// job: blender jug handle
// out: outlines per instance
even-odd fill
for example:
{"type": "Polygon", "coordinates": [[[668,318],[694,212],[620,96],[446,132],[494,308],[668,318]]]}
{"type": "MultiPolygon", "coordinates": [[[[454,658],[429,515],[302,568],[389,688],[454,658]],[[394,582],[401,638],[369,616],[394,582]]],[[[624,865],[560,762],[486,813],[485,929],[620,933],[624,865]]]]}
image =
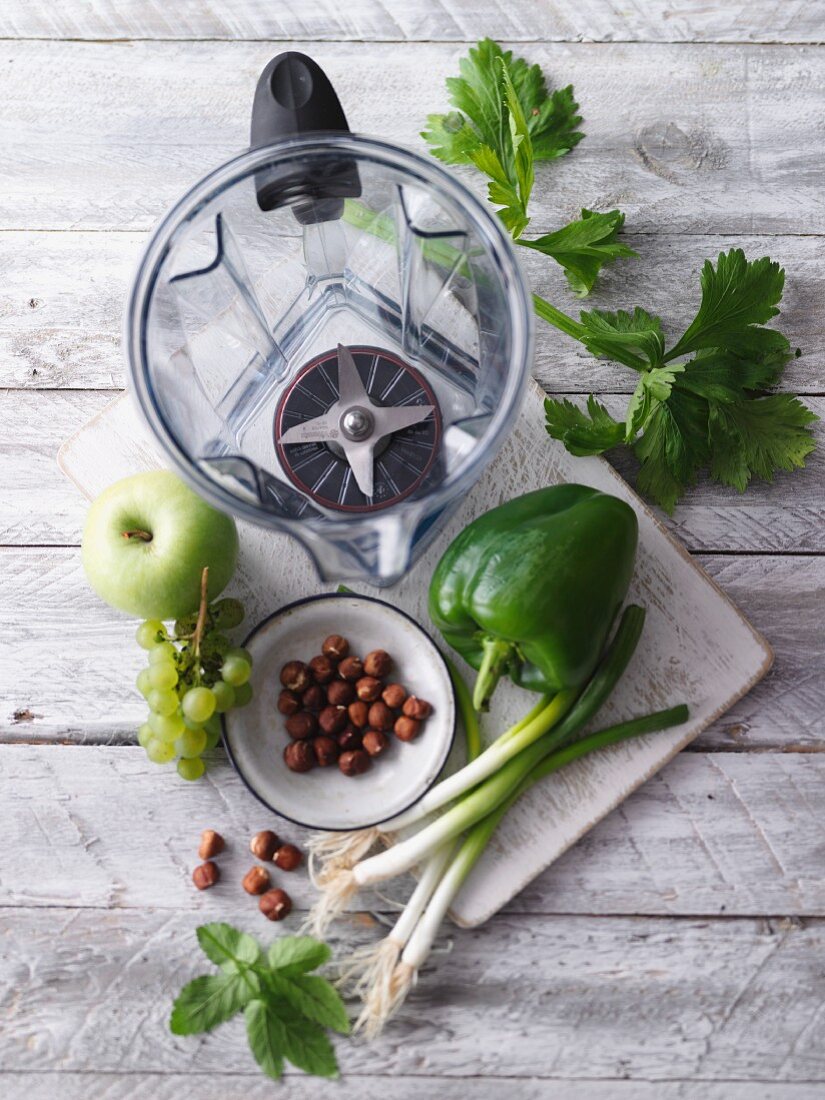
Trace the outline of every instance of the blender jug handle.
{"type": "MultiPolygon", "coordinates": [[[[350,133],[343,109],[331,83],[319,65],[309,57],[299,52],[289,51],[278,55],[266,65],[258,81],[253,102],[251,125],[251,148],[271,145],[293,136],[315,132],[350,133]]],[[[343,198],[357,198],[362,192],[354,158],[334,156],[321,158],[309,158],[302,164],[299,159],[275,163],[257,172],[255,178],[258,206],[267,212],[289,203],[296,220],[303,225],[338,219],[344,211],[343,198]]]]}

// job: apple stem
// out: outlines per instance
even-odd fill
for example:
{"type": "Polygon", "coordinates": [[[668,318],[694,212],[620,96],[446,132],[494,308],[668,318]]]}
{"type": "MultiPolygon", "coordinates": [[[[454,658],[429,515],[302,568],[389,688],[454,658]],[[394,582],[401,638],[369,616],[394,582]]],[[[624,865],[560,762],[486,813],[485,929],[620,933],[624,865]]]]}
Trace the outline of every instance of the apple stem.
{"type": "Polygon", "coordinates": [[[208,578],[209,566],[203,568],[201,578],[201,593],[200,602],[194,637],[194,648],[196,657],[199,657],[201,640],[206,621],[207,609],[208,608],[207,599],[208,578]]]}
{"type": "Polygon", "coordinates": [[[122,537],[126,539],[138,539],[144,542],[151,542],[153,537],[151,533],[145,531],[140,529],[135,529],[122,532],[122,537]]]}

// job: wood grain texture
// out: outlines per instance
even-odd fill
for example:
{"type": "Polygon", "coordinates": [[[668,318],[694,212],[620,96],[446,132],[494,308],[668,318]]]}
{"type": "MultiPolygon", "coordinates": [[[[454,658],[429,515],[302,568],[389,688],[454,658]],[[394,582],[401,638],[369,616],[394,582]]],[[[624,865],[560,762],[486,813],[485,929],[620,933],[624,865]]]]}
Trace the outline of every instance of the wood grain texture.
{"type": "MultiPolygon", "coordinates": [[[[189,909],[195,919],[251,920],[254,913],[238,886],[252,861],[246,844],[260,828],[274,828],[282,838],[303,846],[307,833],[267,813],[250,795],[220,753],[211,762],[208,782],[181,785],[173,768],[153,766],[139,747],[7,746],[0,747],[0,833],[7,839],[0,869],[0,908],[189,909]],[[229,846],[220,859],[222,882],[208,893],[196,893],[191,882],[200,830],[208,825],[226,838],[229,846]],[[33,875],[32,868],[48,869],[46,874],[33,875]]],[[[825,776],[825,754],[687,753],[680,755],[554,863],[505,907],[507,913],[677,916],[825,916],[825,833],[820,802],[825,776]]],[[[359,895],[357,908],[391,913],[387,897],[402,901],[412,887],[408,879],[384,886],[381,896],[359,895]]],[[[297,908],[307,909],[315,895],[303,871],[288,876],[275,871],[275,880],[289,891],[297,908]]]]}
{"type": "MultiPolygon", "coordinates": [[[[122,388],[126,382],[120,339],[124,304],[139,255],[147,238],[143,232],[82,232],[0,233],[0,386],[37,389],[122,388]]],[[[691,321],[699,301],[698,274],[704,261],[731,247],[741,247],[751,259],[768,254],[786,268],[786,287],[781,318],[776,323],[803,354],[788,365],[783,387],[802,394],[825,392],[825,272],[821,263],[822,241],[816,236],[700,235],[672,233],[664,227],[654,234],[624,234],[640,257],[605,269],[594,292],[583,301],[570,295],[559,266],[524,248],[518,252],[533,289],[575,317],[582,308],[632,308],[636,303],[662,315],[668,335],[675,338],[691,321]]],[[[577,344],[538,321],[534,373],[544,387],[555,392],[631,392],[636,380],[632,371],[594,359],[577,344]]]]}
{"type": "MultiPolygon", "coordinates": [[[[825,1075],[825,988],[821,976],[825,924],[818,920],[685,919],[501,916],[488,928],[455,934],[453,951],[435,956],[396,1021],[374,1045],[338,1043],[344,1073],[467,1077],[642,1078],[648,1081],[677,1079],[810,1082],[825,1075]]],[[[206,1040],[173,1037],[166,1028],[171,1001],[183,982],[207,969],[195,946],[193,913],[186,911],[5,910],[0,998],[4,1013],[0,1055],[4,1071],[85,1070],[126,1074],[186,1070],[257,1076],[239,1021],[222,1027],[206,1040]]],[[[332,941],[338,954],[376,934],[358,921],[340,924],[332,941]]],[[[252,915],[244,924],[268,941],[278,935],[252,915]]]]}
{"type": "MultiPolygon", "coordinates": [[[[817,233],[825,226],[820,190],[823,162],[825,52],[803,47],[550,44],[523,46],[524,54],[544,67],[553,85],[573,83],[584,111],[587,139],[568,157],[539,169],[531,231],[554,229],[586,206],[602,210],[621,204],[635,232],[752,233],[817,233]]],[[[245,147],[254,82],[274,50],[272,43],[78,43],[6,41],[0,50],[4,103],[0,132],[6,154],[0,166],[0,229],[146,229],[203,174],[245,147]],[[66,84],[72,87],[72,111],[66,112],[66,84]]],[[[351,127],[424,150],[419,134],[428,111],[445,109],[444,78],[454,73],[463,48],[453,45],[318,43],[306,46],[327,71],[347,111],[351,127]]],[[[476,172],[465,175],[482,191],[476,172]]]]}
{"type": "Polygon", "coordinates": [[[262,0],[234,0],[230,5],[191,0],[187,4],[171,6],[159,0],[96,0],[92,4],[71,0],[57,6],[41,1],[7,0],[0,14],[0,38],[125,39],[305,39],[387,41],[447,40],[472,42],[481,35],[520,41],[667,41],[822,42],[823,34],[821,0],[756,0],[749,4],[720,0],[710,5],[700,0],[638,0],[618,6],[609,0],[582,0],[574,5],[567,0],[511,0],[505,5],[489,0],[355,0],[343,6],[331,0],[316,0],[311,6],[298,0],[280,0],[276,5],[262,0]]]}

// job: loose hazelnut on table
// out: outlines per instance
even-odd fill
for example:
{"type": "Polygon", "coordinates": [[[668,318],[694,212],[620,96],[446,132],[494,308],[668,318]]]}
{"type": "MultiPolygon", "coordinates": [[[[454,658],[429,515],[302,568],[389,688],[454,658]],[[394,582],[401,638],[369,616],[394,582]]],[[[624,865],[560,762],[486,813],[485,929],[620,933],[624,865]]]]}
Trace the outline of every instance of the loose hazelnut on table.
{"type": "Polygon", "coordinates": [[[386,677],[394,664],[389,654],[382,650],[375,650],[367,654],[364,660],[364,671],[369,676],[380,678],[386,677]]]}
{"type": "Polygon", "coordinates": [[[368,754],[360,748],[355,750],[343,752],[339,758],[339,767],[343,774],[349,777],[360,775],[367,771],[371,765],[371,760],[368,754]]]}
{"type": "Polygon", "coordinates": [[[398,709],[402,707],[407,697],[407,692],[403,685],[397,683],[393,683],[386,686],[381,697],[384,703],[392,709],[398,709]]]}
{"type": "Polygon", "coordinates": [[[252,895],[259,895],[264,893],[270,886],[270,877],[268,872],[262,867],[258,866],[254,866],[247,872],[242,881],[243,890],[252,895]]]}
{"type": "Polygon", "coordinates": [[[272,860],[274,854],[280,845],[280,841],[277,835],[271,830],[263,830],[255,834],[251,839],[249,847],[252,854],[257,858],[263,861],[268,861],[272,860]]]}
{"type": "Polygon", "coordinates": [[[309,771],[315,766],[316,760],[313,744],[306,740],[299,740],[291,743],[285,747],[283,755],[285,764],[290,770],[301,773],[309,771]]]}
{"type": "Polygon", "coordinates": [[[296,739],[303,739],[311,737],[317,733],[318,725],[318,719],[312,714],[306,711],[302,711],[286,719],[285,726],[286,730],[289,735],[296,739]]]}
{"type": "Polygon", "coordinates": [[[363,676],[364,672],[363,664],[360,658],[354,656],[343,659],[338,667],[338,675],[345,680],[353,682],[358,680],[363,676]]]}
{"type": "Polygon", "coordinates": [[[341,660],[346,657],[349,651],[349,643],[345,638],[339,635],[334,634],[327,637],[322,644],[322,654],[334,660],[341,660]]]}
{"type": "Polygon", "coordinates": [[[223,837],[214,830],[209,829],[202,831],[198,855],[201,860],[210,860],[224,850],[225,844],[223,837]]]}
{"type": "Polygon", "coordinates": [[[356,681],[355,688],[357,698],[362,701],[369,702],[373,702],[379,699],[382,689],[382,684],[380,680],[372,676],[365,676],[356,681]]]}
{"type": "Polygon", "coordinates": [[[318,711],[324,707],[327,703],[327,697],[324,688],[318,684],[313,684],[305,691],[301,697],[301,703],[304,709],[311,711],[318,711]]]}
{"type": "Polygon", "coordinates": [[[378,756],[384,752],[388,746],[389,740],[387,736],[384,732],[377,730],[367,730],[363,737],[363,749],[372,757],[378,756]]]}
{"type": "Polygon", "coordinates": [[[358,729],[362,729],[367,725],[369,708],[367,703],[360,700],[350,704],[348,711],[349,722],[358,729]]]}
{"type": "Polygon", "coordinates": [[[259,900],[259,909],[269,921],[278,921],[283,919],[291,913],[292,903],[288,894],[281,889],[272,889],[263,894],[259,900]]]}
{"type": "Polygon", "coordinates": [[[407,699],[403,705],[402,711],[405,716],[411,718],[418,720],[423,720],[430,716],[433,709],[430,703],[411,694],[407,699]]]}
{"type": "Polygon", "coordinates": [[[322,767],[326,767],[335,763],[339,754],[339,747],[337,742],[333,737],[322,735],[314,738],[312,744],[317,762],[318,766],[322,767]]]}
{"type": "Polygon", "coordinates": [[[311,673],[306,665],[300,661],[291,661],[283,666],[280,675],[280,679],[284,688],[294,692],[301,693],[309,687],[312,681],[311,673]]]}
{"type": "Polygon", "coordinates": [[[198,890],[204,890],[209,888],[215,884],[220,878],[220,874],[218,866],[213,861],[206,861],[194,869],[192,876],[194,884],[198,890]]]}
{"type": "Polygon", "coordinates": [[[295,714],[301,709],[302,705],[301,697],[296,692],[285,689],[280,692],[277,705],[278,711],[282,714],[288,716],[295,714]]]}
{"type": "Polygon", "coordinates": [[[337,742],[341,751],[349,751],[360,748],[362,743],[362,732],[349,724],[342,732],[337,735],[337,742]]]}
{"type": "Polygon", "coordinates": [[[317,684],[328,684],[335,676],[337,671],[337,667],[334,661],[328,655],[320,655],[312,658],[309,663],[309,667],[317,684]]]}
{"type": "Polygon", "coordinates": [[[282,844],[275,854],[274,861],[277,866],[282,870],[288,872],[295,870],[302,863],[302,855],[299,849],[295,845],[289,844],[282,844]]]}
{"type": "Polygon", "coordinates": [[[348,720],[347,708],[343,706],[339,706],[327,705],[320,713],[318,717],[318,724],[322,732],[328,735],[340,733],[346,727],[348,720]]]}
{"type": "Polygon", "coordinates": [[[395,716],[385,702],[375,702],[370,706],[368,714],[368,723],[371,728],[381,731],[388,731],[392,729],[395,720],[395,716]]]}
{"type": "Polygon", "coordinates": [[[402,716],[397,719],[393,728],[396,737],[400,740],[406,742],[412,741],[420,732],[421,722],[405,716],[402,716]]]}
{"type": "Polygon", "coordinates": [[[327,700],[330,705],[339,706],[339,705],[346,706],[353,702],[355,698],[355,688],[352,684],[344,680],[335,680],[327,686],[327,700]]]}

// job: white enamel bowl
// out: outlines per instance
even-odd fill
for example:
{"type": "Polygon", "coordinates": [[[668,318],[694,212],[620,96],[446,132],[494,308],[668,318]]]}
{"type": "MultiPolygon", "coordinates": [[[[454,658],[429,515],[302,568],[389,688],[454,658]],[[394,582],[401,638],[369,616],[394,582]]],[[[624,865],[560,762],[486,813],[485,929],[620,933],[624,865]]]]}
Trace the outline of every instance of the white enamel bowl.
{"type": "Polygon", "coordinates": [[[253,654],[253,700],[245,707],[230,711],[223,720],[225,746],[233,764],[248,789],[272,811],[300,825],[316,829],[347,830],[370,826],[392,818],[414,804],[434,783],[447,760],[455,735],[456,717],[453,688],[444,658],[426,632],[411,617],[378,599],[352,594],[332,594],[304,599],[284,607],[257,625],[243,644],[253,654]],[[434,707],[415,742],[401,743],[390,733],[390,746],[364,775],[348,778],[334,765],[297,774],[287,769],[282,750],[290,740],[284,728],[284,717],[277,711],[281,668],[288,660],[308,661],[319,652],[324,639],[335,632],[348,638],[351,653],[362,657],[375,648],[385,649],[396,661],[387,682],[402,682],[409,692],[429,701],[434,707]]]}

